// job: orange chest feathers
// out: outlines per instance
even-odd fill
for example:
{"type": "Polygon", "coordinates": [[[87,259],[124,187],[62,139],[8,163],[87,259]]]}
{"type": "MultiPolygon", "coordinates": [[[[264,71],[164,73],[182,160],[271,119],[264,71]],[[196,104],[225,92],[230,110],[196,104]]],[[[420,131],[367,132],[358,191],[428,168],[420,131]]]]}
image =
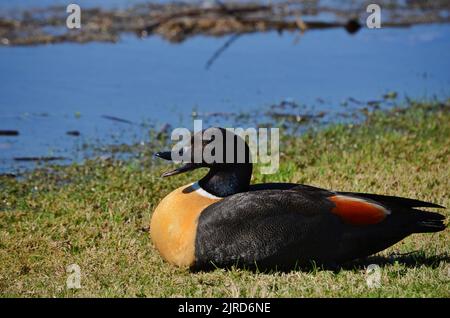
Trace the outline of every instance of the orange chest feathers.
{"type": "Polygon", "coordinates": [[[196,185],[189,185],[180,187],[172,192],[163,199],[156,208],[151,218],[150,231],[151,238],[157,249],[163,258],[170,263],[179,266],[184,267],[191,266],[195,260],[195,241],[197,229],[198,219],[201,213],[205,208],[221,199],[207,193],[196,185]]]}

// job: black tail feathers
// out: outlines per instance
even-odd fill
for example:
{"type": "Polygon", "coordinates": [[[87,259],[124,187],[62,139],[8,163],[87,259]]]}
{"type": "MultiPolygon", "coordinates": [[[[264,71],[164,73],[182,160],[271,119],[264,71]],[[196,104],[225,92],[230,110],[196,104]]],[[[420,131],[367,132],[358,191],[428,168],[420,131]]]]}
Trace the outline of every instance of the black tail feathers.
{"type": "Polygon", "coordinates": [[[368,193],[361,193],[343,192],[339,192],[342,194],[356,195],[357,196],[370,199],[384,204],[391,207],[395,206],[412,208],[415,207],[420,207],[441,208],[446,208],[440,205],[429,202],[419,200],[400,197],[394,196],[381,195],[368,193]]]}
{"type": "Polygon", "coordinates": [[[412,211],[410,222],[412,221],[412,233],[429,233],[442,231],[446,229],[446,225],[444,224],[445,216],[438,213],[419,210],[414,208],[420,207],[439,208],[445,208],[443,206],[429,202],[406,198],[393,196],[380,195],[374,194],[361,193],[339,192],[342,194],[348,194],[370,199],[380,203],[392,210],[402,210],[411,213],[412,211]]]}
{"type": "Polygon", "coordinates": [[[446,225],[444,224],[445,216],[438,213],[422,211],[416,211],[417,220],[414,229],[414,233],[429,233],[442,231],[446,229],[446,225]]]}

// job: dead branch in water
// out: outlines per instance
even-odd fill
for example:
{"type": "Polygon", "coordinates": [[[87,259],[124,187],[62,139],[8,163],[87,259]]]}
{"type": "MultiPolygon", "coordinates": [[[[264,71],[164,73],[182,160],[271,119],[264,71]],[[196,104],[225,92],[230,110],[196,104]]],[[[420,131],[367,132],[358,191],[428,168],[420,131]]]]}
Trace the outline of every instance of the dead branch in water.
{"type": "MultiPolygon", "coordinates": [[[[82,29],[69,30],[66,26],[66,7],[56,7],[23,11],[14,17],[0,17],[0,45],[31,45],[51,43],[70,42],[84,43],[93,41],[114,42],[119,40],[121,35],[127,33],[134,33],[141,37],[156,35],[176,44],[196,35],[217,36],[274,31],[282,32],[287,31],[291,32],[335,28],[343,28],[352,33],[358,31],[366,14],[363,0],[352,9],[333,8],[321,5],[319,1],[291,1],[268,5],[257,3],[224,3],[220,1],[213,5],[178,3],[137,5],[125,10],[110,10],[94,8],[82,9],[82,29]],[[334,21],[324,22],[315,17],[320,13],[334,14],[334,21]]],[[[450,4],[443,2],[438,5],[423,5],[419,8],[414,6],[408,7],[400,4],[394,7],[391,0],[382,10],[390,10],[390,20],[383,21],[383,27],[403,27],[421,23],[450,23],[450,15],[441,14],[443,11],[449,13],[450,4]]]]}
{"type": "Polygon", "coordinates": [[[205,66],[206,69],[209,69],[212,65],[229,46],[241,36],[241,34],[240,33],[232,35],[218,50],[217,49],[211,57],[207,62],[205,66]]]}

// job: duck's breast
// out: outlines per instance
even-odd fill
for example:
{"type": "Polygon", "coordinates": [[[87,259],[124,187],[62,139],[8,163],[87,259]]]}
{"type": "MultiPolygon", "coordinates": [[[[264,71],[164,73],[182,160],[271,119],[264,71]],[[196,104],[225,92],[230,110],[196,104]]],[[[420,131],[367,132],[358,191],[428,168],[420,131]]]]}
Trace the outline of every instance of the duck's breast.
{"type": "Polygon", "coordinates": [[[210,195],[195,184],[190,184],[182,187],[175,190],[165,197],[159,204],[152,215],[150,227],[150,234],[153,242],[159,252],[165,260],[172,264],[183,267],[192,266],[195,261],[195,241],[199,216],[205,208],[222,199],[221,198],[210,195]]]}

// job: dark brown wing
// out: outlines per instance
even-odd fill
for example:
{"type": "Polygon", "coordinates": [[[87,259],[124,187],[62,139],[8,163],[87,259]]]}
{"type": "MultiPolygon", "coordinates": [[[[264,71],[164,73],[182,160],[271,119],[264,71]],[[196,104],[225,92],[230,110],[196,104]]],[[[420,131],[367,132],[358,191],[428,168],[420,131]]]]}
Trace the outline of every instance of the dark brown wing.
{"type": "Polygon", "coordinates": [[[251,191],[230,196],[206,208],[199,217],[196,240],[196,260],[194,268],[201,269],[239,265],[262,268],[277,268],[281,269],[308,264],[312,261],[323,264],[340,262],[366,256],[385,249],[412,233],[443,230],[442,215],[414,210],[409,207],[393,208],[381,202],[376,202],[371,199],[360,198],[350,193],[339,194],[318,188],[308,186],[288,184],[270,184],[268,189],[253,187],[251,191]],[[356,198],[362,201],[362,214],[367,213],[375,204],[387,212],[375,222],[364,223],[352,222],[345,214],[346,200],[341,201],[340,207],[332,197],[356,198]],[[427,230],[420,229],[425,226],[427,230]]]}

